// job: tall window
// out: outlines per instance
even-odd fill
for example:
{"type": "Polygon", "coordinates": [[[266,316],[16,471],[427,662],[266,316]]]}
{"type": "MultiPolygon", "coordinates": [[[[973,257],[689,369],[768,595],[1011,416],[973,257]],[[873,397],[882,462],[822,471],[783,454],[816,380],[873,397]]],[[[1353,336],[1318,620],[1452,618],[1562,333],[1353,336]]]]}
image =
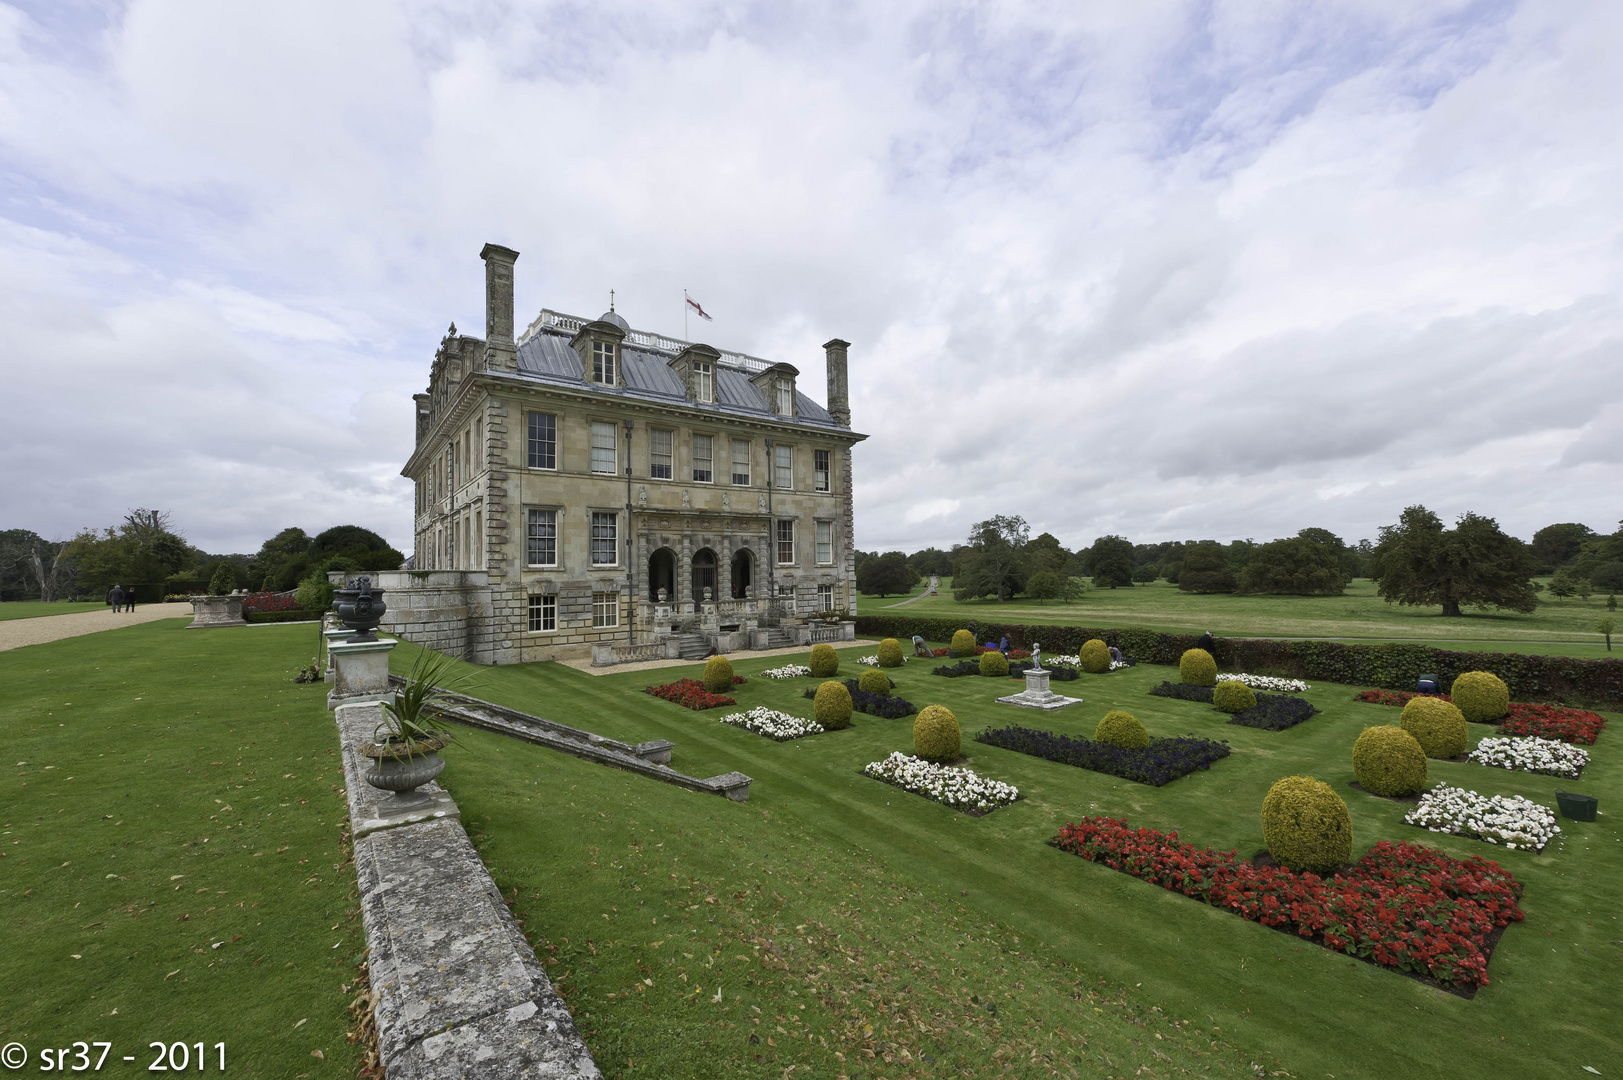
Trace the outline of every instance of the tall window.
{"type": "Polygon", "coordinates": [[[613,474],[617,471],[617,436],[616,427],[613,423],[593,422],[591,426],[591,467],[593,472],[613,474]]]}
{"type": "Polygon", "coordinates": [[[557,562],[557,511],[550,509],[530,509],[528,513],[527,534],[527,564],[534,566],[555,566],[557,562]]]}
{"type": "Polygon", "coordinates": [[[713,437],[708,435],[693,434],[693,459],[692,477],[695,482],[708,483],[713,482],[713,437]]]}
{"type": "Polygon", "coordinates": [[[610,512],[593,512],[591,516],[590,535],[590,555],[592,564],[599,566],[611,566],[617,564],[617,514],[610,512]]]}
{"type": "Polygon", "coordinates": [[[794,412],[794,398],[791,380],[785,378],[779,378],[775,380],[777,411],[780,416],[792,416],[794,412]]]}
{"type": "Polygon", "coordinates": [[[455,445],[454,441],[447,445],[445,457],[445,470],[447,495],[454,491],[456,482],[455,457],[455,445]]]}
{"type": "Polygon", "coordinates": [[[555,594],[528,596],[528,627],[531,632],[555,631],[557,627],[557,598],[555,594]]]}
{"type": "Polygon", "coordinates": [[[618,626],[619,592],[593,592],[592,598],[593,628],[611,628],[618,626]]]}
{"type": "Polygon", "coordinates": [[[817,563],[823,565],[833,564],[833,521],[816,521],[815,526],[815,553],[817,563]]]}
{"type": "Polygon", "coordinates": [[[830,584],[818,585],[818,602],[820,611],[834,611],[834,586],[830,584]]]}
{"type": "Polygon", "coordinates": [[[823,449],[814,450],[814,490],[820,492],[828,492],[830,488],[830,451],[823,449]]]}
{"type": "Polygon", "coordinates": [[[649,477],[655,479],[672,479],[673,475],[672,448],[673,434],[670,430],[650,429],[650,448],[649,477]]]}
{"type": "Polygon", "coordinates": [[[779,445],[774,447],[774,471],[773,486],[778,489],[785,490],[793,490],[792,447],[779,445]]]}
{"type": "Polygon", "coordinates": [[[778,564],[791,564],[795,561],[794,548],[794,520],[778,520],[776,524],[776,560],[778,564]]]}
{"type": "Polygon", "coordinates": [[[711,403],[715,401],[714,384],[714,372],[711,364],[707,362],[694,362],[694,369],[696,396],[697,401],[703,403],[711,403]]]}
{"type": "Polygon", "coordinates": [[[732,459],[731,476],[732,485],[747,486],[751,483],[750,455],[750,444],[749,440],[735,439],[731,443],[731,455],[732,459]]]}
{"type": "Polygon", "coordinates": [[[593,368],[592,381],[604,385],[616,385],[616,363],[615,344],[606,342],[594,342],[593,347],[593,368]]]}
{"type": "Polygon", "coordinates": [[[528,464],[529,468],[550,469],[557,469],[557,447],[556,416],[552,414],[536,413],[528,413],[528,464]]]}

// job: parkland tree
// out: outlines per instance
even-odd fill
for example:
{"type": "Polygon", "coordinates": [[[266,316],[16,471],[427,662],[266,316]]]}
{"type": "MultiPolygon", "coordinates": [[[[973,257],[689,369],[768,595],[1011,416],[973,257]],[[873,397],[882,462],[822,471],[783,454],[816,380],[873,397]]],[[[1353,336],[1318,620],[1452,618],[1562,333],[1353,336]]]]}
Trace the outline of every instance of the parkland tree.
{"type": "Polygon", "coordinates": [[[1436,515],[1421,505],[1407,507],[1397,524],[1381,528],[1369,571],[1385,601],[1405,605],[1441,605],[1443,616],[1460,616],[1462,605],[1488,606],[1519,612],[1531,612],[1538,602],[1532,578],[1540,563],[1525,543],[1502,532],[1494,519],[1468,512],[1460,517],[1453,529],[1447,529],[1436,515]]]}

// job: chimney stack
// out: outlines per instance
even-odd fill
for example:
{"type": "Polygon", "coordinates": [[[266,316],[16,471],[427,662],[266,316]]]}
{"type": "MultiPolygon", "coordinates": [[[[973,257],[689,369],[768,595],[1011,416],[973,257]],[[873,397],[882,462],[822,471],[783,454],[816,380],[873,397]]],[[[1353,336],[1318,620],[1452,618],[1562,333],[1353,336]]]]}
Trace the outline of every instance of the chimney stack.
{"type": "Polygon", "coordinates": [[[508,248],[487,243],[479,254],[486,264],[486,343],[484,355],[484,369],[516,373],[516,350],[514,338],[514,312],[513,267],[519,253],[508,248]]]}
{"type": "Polygon", "coordinates": [[[836,338],[825,343],[827,386],[827,409],[837,425],[847,428],[851,426],[851,415],[848,394],[847,369],[847,353],[850,343],[836,338]]]}

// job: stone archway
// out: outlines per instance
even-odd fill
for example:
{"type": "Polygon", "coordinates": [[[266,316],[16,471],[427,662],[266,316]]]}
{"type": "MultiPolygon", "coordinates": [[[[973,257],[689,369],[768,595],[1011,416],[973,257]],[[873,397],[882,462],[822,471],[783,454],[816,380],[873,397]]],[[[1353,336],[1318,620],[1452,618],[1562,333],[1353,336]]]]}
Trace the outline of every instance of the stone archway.
{"type": "Polygon", "coordinates": [[[648,561],[648,596],[651,601],[659,601],[658,590],[662,588],[666,590],[666,601],[674,603],[676,597],[675,580],[677,560],[676,554],[669,548],[661,547],[652,553],[648,561]]]}
{"type": "Polygon", "coordinates": [[[712,601],[718,597],[718,560],[715,552],[708,547],[700,549],[693,554],[691,565],[693,596],[694,603],[704,602],[705,588],[710,588],[712,601]]]}
{"type": "Polygon", "coordinates": [[[731,596],[735,599],[743,599],[746,595],[746,590],[754,584],[753,577],[755,560],[752,552],[747,548],[741,548],[733,554],[731,570],[731,596]]]}

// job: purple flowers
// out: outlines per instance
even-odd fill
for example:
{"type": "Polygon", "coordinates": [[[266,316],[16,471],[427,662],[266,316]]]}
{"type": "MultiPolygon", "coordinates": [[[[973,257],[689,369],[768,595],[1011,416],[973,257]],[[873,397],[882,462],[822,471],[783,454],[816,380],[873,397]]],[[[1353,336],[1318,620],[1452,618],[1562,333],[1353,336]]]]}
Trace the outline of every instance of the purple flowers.
{"type": "Polygon", "coordinates": [[[1152,739],[1148,747],[1141,749],[1125,749],[1087,739],[1011,725],[1005,728],[983,730],[975,736],[976,741],[1060,763],[1087,769],[1158,787],[1200,769],[1206,769],[1232,752],[1226,742],[1218,742],[1194,736],[1152,739]]]}
{"type": "MultiPolygon", "coordinates": [[[[918,710],[913,704],[896,696],[874,693],[861,690],[857,680],[844,680],[844,684],[850,693],[854,710],[860,712],[882,718],[901,718],[915,714],[918,710]]],[[[817,691],[813,688],[808,688],[803,696],[809,699],[814,699],[817,691]]]]}
{"type": "MultiPolygon", "coordinates": [[[[1257,705],[1233,716],[1228,723],[1271,731],[1280,731],[1296,725],[1316,714],[1320,710],[1304,699],[1284,694],[1256,694],[1257,705]]],[[[1165,681],[1148,692],[1153,695],[1209,703],[1213,702],[1214,688],[1165,681]]]]}

